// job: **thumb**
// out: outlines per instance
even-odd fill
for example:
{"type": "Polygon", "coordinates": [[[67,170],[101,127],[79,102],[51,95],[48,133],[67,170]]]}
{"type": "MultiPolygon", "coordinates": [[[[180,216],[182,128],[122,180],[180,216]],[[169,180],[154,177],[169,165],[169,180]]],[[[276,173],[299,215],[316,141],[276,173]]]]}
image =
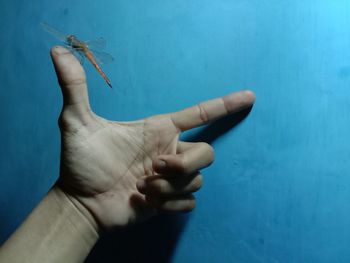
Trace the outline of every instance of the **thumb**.
{"type": "Polygon", "coordinates": [[[51,55],[57,76],[59,84],[60,84],[63,96],[63,115],[68,115],[70,119],[80,120],[84,122],[88,121],[87,118],[91,116],[91,112],[88,95],[87,87],[86,82],[86,78],[84,70],[79,62],[71,52],[63,47],[58,46],[51,49],[51,55]]]}

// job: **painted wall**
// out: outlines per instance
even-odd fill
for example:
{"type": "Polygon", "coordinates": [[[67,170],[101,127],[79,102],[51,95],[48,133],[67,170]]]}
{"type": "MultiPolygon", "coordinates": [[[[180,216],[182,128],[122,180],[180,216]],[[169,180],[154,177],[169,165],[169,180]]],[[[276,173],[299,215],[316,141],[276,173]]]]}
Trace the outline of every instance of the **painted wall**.
{"type": "Polygon", "coordinates": [[[350,262],[350,2],[345,0],[292,0],[226,0],[102,1],[43,1],[14,0],[1,2],[0,15],[0,121],[0,241],[4,241],[38,202],[57,178],[59,166],[59,136],[56,119],[60,111],[62,100],[48,52],[50,47],[58,43],[38,27],[41,20],[88,40],[102,36],[109,40],[108,51],[116,57],[116,62],[104,68],[117,87],[110,91],[91,66],[86,64],[92,108],[105,118],[120,120],[132,120],[159,113],[174,111],[201,101],[241,89],[250,88],[256,92],[257,102],[247,118],[239,125],[233,126],[230,118],[196,134],[189,134],[186,138],[204,139],[212,142],[216,150],[216,162],[204,171],[205,185],[197,195],[198,207],[193,213],[183,216],[164,216],[134,227],[110,235],[101,240],[88,258],[87,262],[113,262],[117,258],[124,262],[350,262]]]}

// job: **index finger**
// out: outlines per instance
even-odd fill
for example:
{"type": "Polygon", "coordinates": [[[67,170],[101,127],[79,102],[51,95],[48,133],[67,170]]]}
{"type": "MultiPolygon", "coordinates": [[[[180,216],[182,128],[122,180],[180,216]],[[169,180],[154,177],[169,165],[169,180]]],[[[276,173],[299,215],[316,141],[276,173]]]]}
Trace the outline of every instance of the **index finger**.
{"type": "Polygon", "coordinates": [[[248,90],[232,93],[223,97],[218,98],[206,101],[180,111],[170,114],[175,126],[182,131],[185,131],[202,125],[207,124],[230,114],[235,113],[252,106],[255,100],[255,94],[251,91],[248,90]]]}

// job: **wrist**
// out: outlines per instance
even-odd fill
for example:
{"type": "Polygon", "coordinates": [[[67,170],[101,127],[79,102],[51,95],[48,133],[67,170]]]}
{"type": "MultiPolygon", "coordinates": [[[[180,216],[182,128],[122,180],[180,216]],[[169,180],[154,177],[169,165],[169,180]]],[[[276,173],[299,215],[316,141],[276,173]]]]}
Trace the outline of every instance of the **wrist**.
{"type": "Polygon", "coordinates": [[[63,190],[60,186],[56,184],[51,191],[55,197],[58,203],[59,203],[69,211],[69,218],[73,225],[80,228],[84,228],[84,233],[86,233],[87,240],[93,240],[93,239],[97,240],[100,235],[100,231],[97,223],[93,216],[88,209],[83,206],[80,201],[78,201],[75,197],[63,190]]]}
{"type": "Polygon", "coordinates": [[[99,237],[96,227],[91,219],[85,215],[83,210],[72,202],[69,196],[64,193],[58,186],[54,186],[20,226],[5,243],[0,249],[0,262],[26,262],[30,263],[39,262],[82,262],[89,253],[99,237]]]}

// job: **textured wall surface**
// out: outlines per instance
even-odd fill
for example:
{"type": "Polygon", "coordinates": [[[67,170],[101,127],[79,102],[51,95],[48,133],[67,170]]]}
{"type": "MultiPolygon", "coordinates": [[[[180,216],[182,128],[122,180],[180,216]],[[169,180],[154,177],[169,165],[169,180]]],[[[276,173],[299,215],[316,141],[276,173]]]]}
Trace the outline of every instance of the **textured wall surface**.
{"type": "Polygon", "coordinates": [[[40,28],[39,23],[45,21],[69,33],[74,33],[84,40],[102,36],[108,40],[108,50],[117,60],[104,68],[117,88],[110,90],[90,65],[86,64],[91,102],[94,111],[106,118],[117,120],[132,120],[155,114],[178,110],[198,102],[241,89],[250,88],[256,92],[257,102],[247,118],[234,128],[230,118],[195,134],[188,134],[187,138],[211,141],[216,150],[216,162],[204,171],[205,185],[197,194],[198,206],[193,213],[183,216],[164,216],[125,230],[111,234],[100,241],[88,258],[87,262],[114,262],[115,257],[124,262],[350,262],[350,2],[343,0],[296,1],[260,0],[169,0],[43,1],[14,0],[1,2],[0,15],[0,122],[0,242],[4,241],[38,202],[56,180],[59,168],[59,134],[56,121],[60,111],[62,100],[48,52],[50,47],[59,43],[40,28]]]}

